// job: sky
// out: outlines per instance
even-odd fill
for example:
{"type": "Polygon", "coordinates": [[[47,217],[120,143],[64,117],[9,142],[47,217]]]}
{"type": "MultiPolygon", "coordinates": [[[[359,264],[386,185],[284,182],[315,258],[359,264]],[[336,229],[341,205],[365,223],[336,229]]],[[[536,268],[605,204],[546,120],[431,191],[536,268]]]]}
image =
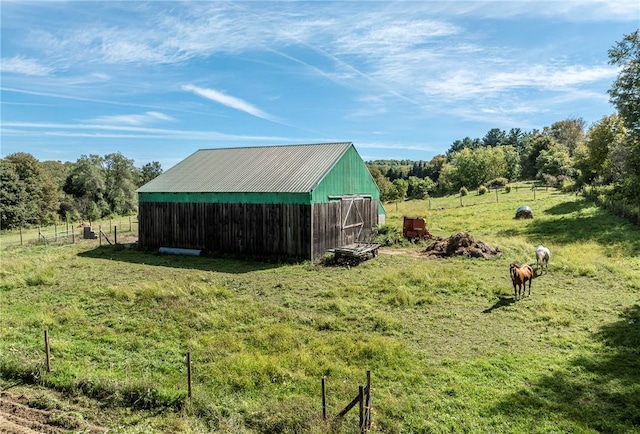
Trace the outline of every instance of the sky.
{"type": "Polygon", "coordinates": [[[582,118],[589,125],[615,112],[607,94],[619,71],[609,63],[608,50],[640,26],[639,0],[527,1],[215,1],[178,2],[174,1],[0,1],[1,38],[0,87],[0,156],[24,151],[41,160],[75,161],[83,155],[120,153],[139,166],[156,160],[166,170],[199,149],[337,142],[352,142],[365,162],[378,159],[428,160],[446,152],[455,140],[481,138],[491,129],[537,131],[560,120],[582,118]]]}

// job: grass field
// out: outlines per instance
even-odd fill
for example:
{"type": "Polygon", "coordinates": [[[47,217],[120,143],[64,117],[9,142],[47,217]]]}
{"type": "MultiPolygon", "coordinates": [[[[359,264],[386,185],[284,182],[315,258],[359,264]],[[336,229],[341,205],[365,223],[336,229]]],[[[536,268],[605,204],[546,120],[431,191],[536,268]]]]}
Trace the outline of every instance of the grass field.
{"type": "Polygon", "coordinates": [[[444,238],[461,229],[502,250],[503,256],[490,260],[459,258],[431,260],[419,254],[426,245],[411,244],[381,252],[380,256],[354,267],[327,267],[320,264],[261,262],[217,255],[202,257],[166,256],[87,241],[65,246],[5,247],[0,250],[0,388],[31,394],[42,407],[72,408],[79,417],[110,428],[112,432],[357,433],[357,414],[351,411],[340,425],[321,420],[321,377],[326,377],[328,414],[335,415],[354,398],[367,370],[372,371],[374,433],[552,433],[640,433],[640,229],[577,197],[553,191],[537,191],[535,201],[530,190],[523,188],[513,192],[475,196],[443,198],[387,205],[387,223],[401,227],[402,215],[425,216],[430,232],[444,238]],[[540,243],[552,249],[549,272],[534,279],[530,297],[514,303],[509,273],[509,262],[534,262],[534,249],[540,243]],[[193,365],[193,398],[188,401],[185,356],[190,351],[193,365]],[[523,203],[534,208],[534,220],[514,220],[515,209],[523,203]],[[52,372],[46,373],[43,330],[50,331],[52,372]]]}

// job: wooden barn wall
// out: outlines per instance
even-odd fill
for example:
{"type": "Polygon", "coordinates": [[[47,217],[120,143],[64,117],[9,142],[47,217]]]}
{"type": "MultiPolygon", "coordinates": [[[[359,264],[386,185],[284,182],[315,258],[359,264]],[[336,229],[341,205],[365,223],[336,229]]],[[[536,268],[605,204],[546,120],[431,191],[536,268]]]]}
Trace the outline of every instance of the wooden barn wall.
{"type": "Polygon", "coordinates": [[[200,249],[223,252],[278,255],[309,259],[311,254],[311,206],[294,204],[204,203],[142,202],[139,205],[139,244],[141,248],[153,249],[161,247],[174,247],[200,249]]]}
{"type": "Polygon", "coordinates": [[[378,222],[378,200],[354,200],[351,206],[345,200],[311,205],[277,204],[178,203],[174,202],[139,202],[139,244],[141,248],[154,249],[161,247],[174,247],[200,249],[223,252],[277,255],[309,259],[319,259],[327,250],[365,240],[378,222]],[[362,221],[362,226],[351,226],[362,221]]]}
{"type": "Polygon", "coordinates": [[[318,259],[331,248],[339,247],[366,240],[374,227],[378,224],[378,200],[354,200],[350,210],[348,203],[344,201],[337,201],[326,203],[313,204],[313,234],[312,259],[318,259]],[[362,220],[362,226],[351,226],[362,220]]]}

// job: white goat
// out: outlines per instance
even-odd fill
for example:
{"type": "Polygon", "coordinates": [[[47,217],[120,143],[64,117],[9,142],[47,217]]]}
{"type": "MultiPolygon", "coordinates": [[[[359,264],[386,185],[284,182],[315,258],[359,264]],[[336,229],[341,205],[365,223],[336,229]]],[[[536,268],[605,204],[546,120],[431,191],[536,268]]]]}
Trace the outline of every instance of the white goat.
{"type": "Polygon", "coordinates": [[[536,250],[537,269],[545,269],[548,273],[548,264],[551,254],[549,249],[541,245],[539,245],[536,250]]]}

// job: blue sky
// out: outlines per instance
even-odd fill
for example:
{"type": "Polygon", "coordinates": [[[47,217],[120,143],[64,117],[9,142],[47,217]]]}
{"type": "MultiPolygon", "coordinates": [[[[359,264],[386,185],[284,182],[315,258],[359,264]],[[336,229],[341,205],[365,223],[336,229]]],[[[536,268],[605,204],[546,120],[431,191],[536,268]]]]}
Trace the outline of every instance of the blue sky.
{"type": "Polygon", "coordinates": [[[1,1],[1,156],[26,151],[40,160],[75,161],[83,154],[121,153],[139,165],[158,160],[165,170],[197,150],[209,148],[351,141],[364,159],[428,159],[447,150],[456,139],[483,137],[491,128],[535,130],[564,119],[582,117],[588,125],[615,111],[606,95],[618,72],[608,61],[607,50],[640,25],[639,1],[420,1],[404,2],[326,1],[143,2],[1,1]]]}

